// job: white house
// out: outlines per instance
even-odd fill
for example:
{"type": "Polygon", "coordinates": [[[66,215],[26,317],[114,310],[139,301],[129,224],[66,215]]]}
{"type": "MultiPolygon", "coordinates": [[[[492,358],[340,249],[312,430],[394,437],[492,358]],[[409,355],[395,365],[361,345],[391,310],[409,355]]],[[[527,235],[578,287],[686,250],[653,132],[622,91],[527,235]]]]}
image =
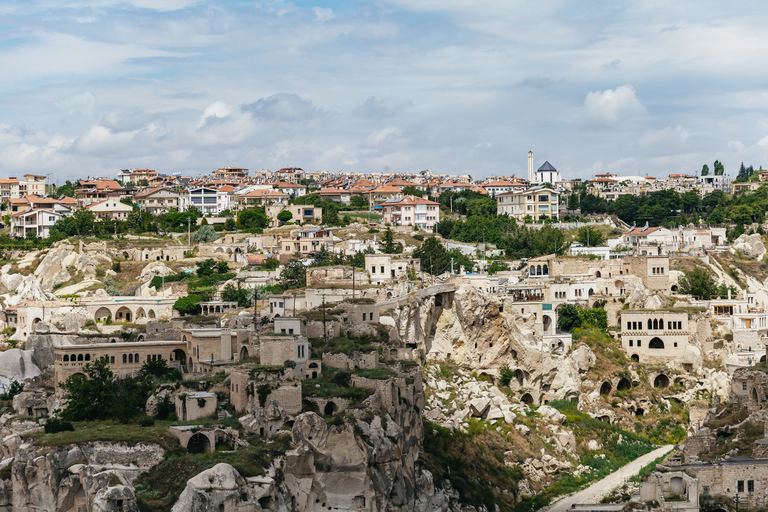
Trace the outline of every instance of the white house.
{"type": "Polygon", "coordinates": [[[198,209],[205,215],[218,215],[218,189],[207,187],[195,187],[184,190],[180,195],[180,211],[186,211],[193,207],[198,209]]]}
{"type": "Polygon", "coordinates": [[[11,217],[11,236],[21,238],[26,237],[28,233],[32,232],[39,238],[48,238],[50,231],[56,221],[72,215],[72,211],[68,208],[60,204],[54,204],[52,207],[40,208],[31,207],[25,211],[14,213],[11,217]]]}

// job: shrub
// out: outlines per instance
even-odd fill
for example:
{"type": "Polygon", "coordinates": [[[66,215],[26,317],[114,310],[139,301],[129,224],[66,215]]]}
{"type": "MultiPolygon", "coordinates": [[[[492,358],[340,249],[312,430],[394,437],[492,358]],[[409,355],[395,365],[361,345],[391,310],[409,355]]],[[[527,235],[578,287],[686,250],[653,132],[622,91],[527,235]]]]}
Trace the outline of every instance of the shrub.
{"type": "Polygon", "coordinates": [[[166,394],[158,400],[155,409],[155,416],[159,421],[168,420],[172,420],[176,418],[175,407],[170,397],[170,395],[166,394]]]}
{"type": "Polygon", "coordinates": [[[112,270],[117,273],[119,273],[121,270],[121,266],[120,262],[115,262],[112,266],[112,270]]]}
{"type": "Polygon", "coordinates": [[[501,369],[500,375],[500,379],[499,383],[503,386],[508,386],[510,382],[515,376],[515,371],[510,368],[508,364],[504,364],[501,369]]]}
{"type": "Polygon", "coordinates": [[[110,287],[114,285],[114,280],[111,276],[107,276],[103,281],[103,283],[105,286],[106,287],[110,287]]]}
{"type": "Polygon", "coordinates": [[[71,422],[57,419],[48,419],[44,425],[44,429],[45,433],[52,434],[60,432],[69,431],[75,431],[74,427],[71,422]]]}
{"type": "Polygon", "coordinates": [[[148,416],[144,416],[139,420],[138,425],[144,427],[149,427],[154,426],[155,422],[155,421],[152,417],[148,416]]]}

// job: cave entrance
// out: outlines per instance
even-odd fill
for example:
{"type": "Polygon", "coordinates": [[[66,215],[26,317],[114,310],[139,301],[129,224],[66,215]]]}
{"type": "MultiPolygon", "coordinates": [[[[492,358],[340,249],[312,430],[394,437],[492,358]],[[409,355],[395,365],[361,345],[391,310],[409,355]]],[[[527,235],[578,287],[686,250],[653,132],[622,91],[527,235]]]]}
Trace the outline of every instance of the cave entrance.
{"type": "Polygon", "coordinates": [[[654,380],[654,387],[657,388],[665,388],[669,386],[669,379],[666,375],[662,374],[659,374],[654,380]]]}

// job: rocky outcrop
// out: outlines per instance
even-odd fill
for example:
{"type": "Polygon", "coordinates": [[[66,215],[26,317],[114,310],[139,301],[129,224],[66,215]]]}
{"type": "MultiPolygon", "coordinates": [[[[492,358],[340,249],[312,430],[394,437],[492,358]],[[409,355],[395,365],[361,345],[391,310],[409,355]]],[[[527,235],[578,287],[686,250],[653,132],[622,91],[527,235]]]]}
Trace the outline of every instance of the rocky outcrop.
{"type": "Polygon", "coordinates": [[[189,480],[184,490],[171,510],[173,512],[215,512],[221,509],[244,511],[256,510],[253,505],[247,506],[247,481],[230,464],[220,463],[210,469],[202,472],[189,480]]]}

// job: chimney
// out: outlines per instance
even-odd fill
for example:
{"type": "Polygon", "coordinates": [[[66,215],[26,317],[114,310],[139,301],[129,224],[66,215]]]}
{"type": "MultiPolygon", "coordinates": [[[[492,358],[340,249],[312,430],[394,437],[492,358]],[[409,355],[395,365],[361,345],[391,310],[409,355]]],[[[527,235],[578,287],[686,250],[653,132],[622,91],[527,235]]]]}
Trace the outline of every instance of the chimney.
{"type": "Polygon", "coordinates": [[[231,328],[221,328],[221,360],[227,361],[231,359],[232,353],[232,343],[231,328]]]}
{"type": "Polygon", "coordinates": [[[533,152],[529,150],[528,155],[528,178],[529,184],[533,182],[534,181],[533,164],[533,152]]]}

